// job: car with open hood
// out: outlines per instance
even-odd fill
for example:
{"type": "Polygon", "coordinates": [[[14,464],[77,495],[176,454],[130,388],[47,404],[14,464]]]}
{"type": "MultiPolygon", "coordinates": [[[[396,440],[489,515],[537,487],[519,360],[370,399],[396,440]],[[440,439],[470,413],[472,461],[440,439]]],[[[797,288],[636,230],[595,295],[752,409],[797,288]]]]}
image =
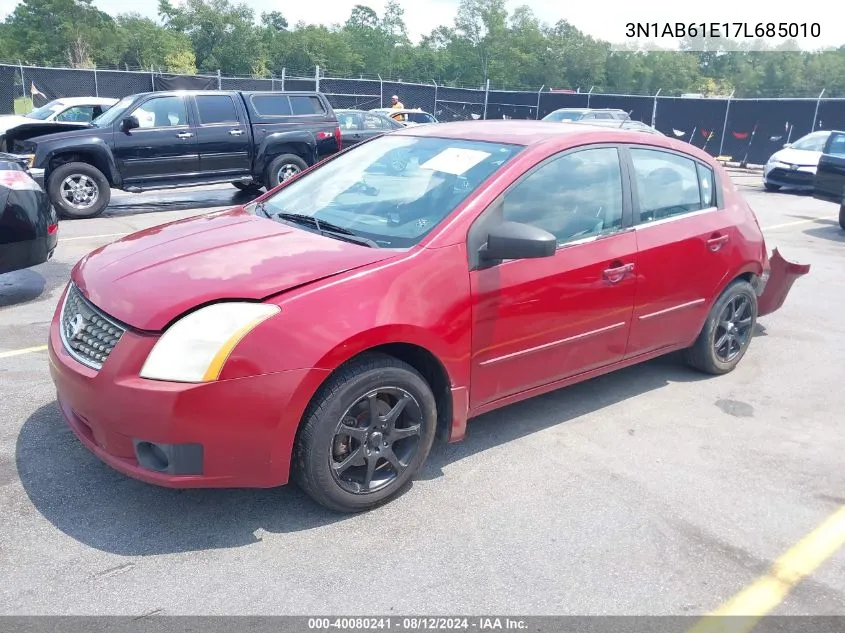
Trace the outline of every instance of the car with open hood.
{"type": "Polygon", "coordinates": [[[532,121],[496,120],[407,127],[354,146],[293,177],[248,205],[152,227],[94,250],[75,266],[57,306],[49,334],[49,362],[61,413],[80,442],[116,470],[149,483],[171,487],[273,487],[295,480],[316,501],[336,511],[364,511],[392,499],[413,480],[437,438],[454,443],[465,436],[468,418],[676,350],[697,370],[716,375],[732,371],[750,349],[757,319],[780,309],[793,283],[810,269],[769,252],[755,215],[721,166],[703,150],[667,137],[629,130],[532,121]],[[408,165],[399,173],[384,167],[384,156],[404,152],[408,165]]]}

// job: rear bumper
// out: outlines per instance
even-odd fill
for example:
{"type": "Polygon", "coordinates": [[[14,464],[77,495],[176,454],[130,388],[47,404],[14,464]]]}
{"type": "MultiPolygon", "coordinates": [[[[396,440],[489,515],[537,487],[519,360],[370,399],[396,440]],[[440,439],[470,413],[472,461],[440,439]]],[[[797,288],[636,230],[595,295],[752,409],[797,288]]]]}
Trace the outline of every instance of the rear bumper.
{"type": "Polygon", "coordinates": [[[30,240],[0,245],[0,274],[32,267],[46,262],[53,256],[58,240],[57,232],[30,240]]]}
{"type": "Polygon", "coordinates": [[[810,264],[798,264],[788,261],[782,257],[776,248],[769,260],[768,278],[763,278],[758,284],[758,317],[773,313],[782,307],[795,281],[800,277],[807,274],[810,270],[810,264]]]}

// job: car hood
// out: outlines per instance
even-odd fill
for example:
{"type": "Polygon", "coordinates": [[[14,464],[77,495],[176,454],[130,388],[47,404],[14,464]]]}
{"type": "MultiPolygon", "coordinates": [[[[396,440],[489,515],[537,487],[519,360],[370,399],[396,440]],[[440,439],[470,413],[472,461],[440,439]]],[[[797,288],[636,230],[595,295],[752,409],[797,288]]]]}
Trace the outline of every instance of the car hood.
{"type": "Polygon", "coordinates": [[[31,122],[34,120],[18,115],[6,115],[4,116],[0,116],[0,134],[3,134],[6,130],[24,123],[31,122]]]}
{"type": "Polygon", "coordinates": [[[9,141],[19,141],[49,135],[54,138],[57,134],[62,134],[62,138],[67,137],[84,135],[84,131],[89,131],[96,128],[89,124],[83,123],[34,121],[29,119],[24,119],[24,123],[8,127],[5,131],[6,136],[9,141]]]}
{"type": "Polygon", "coordinates": [[[396,256],[396,251],[370,248],[324,236],[254,215],[242,208],[193,217],[141,231],[93,251],[78,263],[72,273],[72,279],[90,301],[113,318],[139,330],[160,331],[176,318],[199,305],[220,300],[237,299],[260,300],[303,285],[396,256]]]}
{"type": "Polygon", "coordinates": [[[788,164],[793,164],[803,166],[817,166],[822,153],[821,152],[804,150],[789,148],[785,148],[772,155],[769,162],[780,162],[788,164]]]}

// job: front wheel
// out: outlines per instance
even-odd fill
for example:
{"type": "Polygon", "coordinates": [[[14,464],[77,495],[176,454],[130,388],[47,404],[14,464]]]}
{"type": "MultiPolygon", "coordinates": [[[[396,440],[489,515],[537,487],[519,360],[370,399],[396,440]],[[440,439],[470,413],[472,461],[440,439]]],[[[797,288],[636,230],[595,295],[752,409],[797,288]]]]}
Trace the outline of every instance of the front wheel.
{"type": "Polygon", "coordinates": [[[779,191],[781,188],[781,186],[769,183],[764,181],[764,187],[766,191],[773,192],[779,191]]]}
{"type": "Polygon", "coordinates": [[[109,204],[111,192],[109,183],[104,174],[98,169],[90,164],[78,162],[69,162],[61,165],[52,171],[47,181],[47,191],[50,199],[60,216],[68,218],[90,218],[100,215],[109,204]]]}
{"type": "Polygon", "coordinates": [[[842,229],[845,230],[845,203],[844,203],[840,205],[839,214],[839,224],[842,229]]]}
{"type": "Polygon", "coordinates": [[[751,284],[745,281],[734,281],[722,294],[713,306],[697,340],[685,353],[685,360],[690,366],[703,372],[715,375],[725,374],[733,370],[745,354],[750,344],[758,312],[757,297],[751,284]]]}
{"type": "Polygon", "coordinates": [[[308,167],[307,163],[300,156],[292,154],[284,154],[273,159],[267,168],[266,178],[268,190],[277,186],[281,183],[295,176],[308,167]]]}
{"type": "Polygon", "coordinates": [[[427,458],[434,439],[437,413],[435,399],[427,382],[414,368],[390,356],[373,354],[353,362],[341,370],[321,388],[304,416],[294,451],[294,476],[300,487],[319,504],[337,512],[358,512],[372,509],[392,499],[402,491],[427,458]]]}

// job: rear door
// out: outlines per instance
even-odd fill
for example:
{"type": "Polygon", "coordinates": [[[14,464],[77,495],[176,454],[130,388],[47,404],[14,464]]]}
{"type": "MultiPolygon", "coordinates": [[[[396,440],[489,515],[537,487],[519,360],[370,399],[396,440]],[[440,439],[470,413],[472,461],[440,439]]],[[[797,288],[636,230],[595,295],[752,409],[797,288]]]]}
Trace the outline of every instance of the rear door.
{"type": "Polygon", "coordinates": [[[814,188],[813,197],[818,199],[841,204],[845,201],[845,132],[832,132],[826,143],[818,165],[814,182],[814,188]]]}
{"type": "Polygon", "coordinates": [[[732,269],[737,250],[735,223],[729,208],[725,208],[717,194],[719,187],[712,169],[685,154],[651,147],[630,145],[625,153],[629,162],[634,198],[634,230],[637,242],[637,283],[636,298],[626,359],[675,345],[691,343],[700,331],[714,296],[732,269]]]}
{"type": "Polygon", "coordinates": [[[158,180],[178,180],[188,176],[196,176],[199,171],[199,160],[195,132],[191,124],[185,95],[162,95],[148,98],[127,115],[136,116],[141,126],[128,132],[115,131],[115,155],[125,182],[129,184],[158,180]]]}
{"type": "Polygon", "coordinates": [[[212,177],[228,175],[235,176],[249,174],[251,169],[250,136],[244,123],[245,115],[240,109],[231,95],[225,94],[202,94],[195,96],[193,100],[197,124],[196,130],[200,169],[204,174],[212,177]]]}

